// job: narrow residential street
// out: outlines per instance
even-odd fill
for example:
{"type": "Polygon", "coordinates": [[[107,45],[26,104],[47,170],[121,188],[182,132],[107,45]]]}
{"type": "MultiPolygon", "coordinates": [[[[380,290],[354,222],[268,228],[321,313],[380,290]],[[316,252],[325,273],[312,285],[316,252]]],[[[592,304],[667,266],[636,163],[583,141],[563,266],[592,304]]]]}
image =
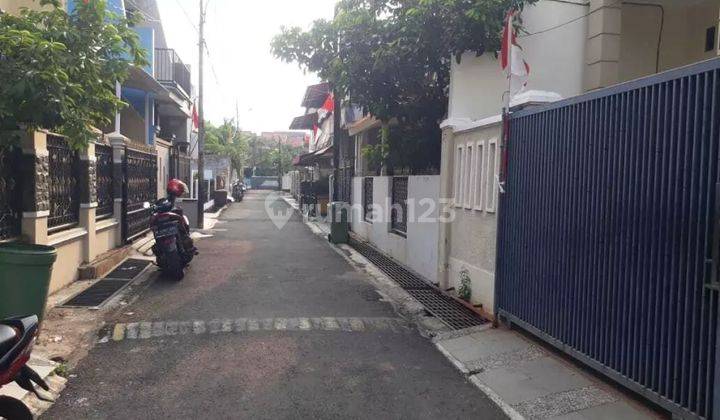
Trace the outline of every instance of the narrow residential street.
{"type": "Polygon", "coordinates": [[[183,282],[176,283],[156,277],[135,303],[122,308],[107,324],[125,326],[125,334],[97,345],[76,369],[59,401],[42,417],[48,419],[105,418],[449,418],[505,418],[502,412],[482,393],[467,382],[433,345],[394,313],[389,303],[383,302],[363,274],[356,271],[322,239],[312,233],[296,213],[281,231],[271,222],[264,207],[268,192],[250,191],[244,202],[231,205],[214,229],[213,237],[199,240],[200,253],[183,282]]]}

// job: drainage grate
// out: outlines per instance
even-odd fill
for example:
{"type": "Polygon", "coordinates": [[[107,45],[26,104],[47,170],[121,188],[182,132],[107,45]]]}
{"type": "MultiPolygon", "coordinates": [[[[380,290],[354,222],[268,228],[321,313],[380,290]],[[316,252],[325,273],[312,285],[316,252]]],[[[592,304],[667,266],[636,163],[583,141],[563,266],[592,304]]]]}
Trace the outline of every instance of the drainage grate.
{"type": "Polygon", "coordinates": [[[407,292],[416,299],[434,316],[442,321],[451,328],[458,330],[468,328],[485,324],[487,322],[474,312],[452,298],[434,289],[426,290],[412,289],[407,292]]]}
{"type": "Polygon", "coordinates": [[[417,275],[406,269],[368,244],[351,238],[349,244],[404,289],[424,306],[427,311],[453,329],[457,330],[485,324],[487,321],[471,310],[451,297],[444,294],[439,290],[433,287],[417,275]]]}
{"type": "Polygon", "coordinates": [[[60,307],[99,307],[119,292],[144,270],[151,262],[150,260],[132,259],[128,259],[117,267],[108,275],[85,290],[73,297],[60,307]]]}
{"type": "Polygon", "coordinates": [[[102,279],[84,291],[72,298],[61,306],[66,307],[97,307],[101,305],[106,301],[112,297],[130,283],[130,280],[102,279]]]}
{"type": "Polygon", "coordinates": [[[117,279],[130,280],[134,278],[142,272],[152,261],[147,260],[135,259],[128,259],[114,269],[111,273],[106,276],[105,275],[105,279],[117,279]]]}
{"type": "Polygon", "coordinates": [[[407,290],[414,289],[428,289],[432,287],[428,283],[418,276],[407,270],[391,259],[367,244],[353,239],[350,239],[350,245],[387,275],[391,278],[403,288],[407,290]]]}

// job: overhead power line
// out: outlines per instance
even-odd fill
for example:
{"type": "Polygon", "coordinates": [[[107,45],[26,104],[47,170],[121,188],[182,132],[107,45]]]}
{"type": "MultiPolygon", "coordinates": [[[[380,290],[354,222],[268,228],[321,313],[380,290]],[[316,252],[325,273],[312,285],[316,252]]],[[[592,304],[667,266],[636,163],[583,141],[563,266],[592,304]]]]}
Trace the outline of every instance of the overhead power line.
{"type": "MultiPolygon", "coordinates": [[[[593,11],[582,15],[565,22],[555,25],[545,29],[530,33],[526,33],[518,36],[518,38],[524,38],[532,36],[549,32],[563,27],[575,22],[583,19],[587,17],[595,11],[593,11]]],[[[611,7],[617,4],[622,2],[622,0],[616,0],[611,4],[604,7],[611,7]]]]}
{"type": "Polygon", "coordinates": [[[175,1],[181,10],[188,22],[192,27],[195,31],[196,33],[198,32],[198,28],[194,23],[186,9],[182,6],[182,4],[179,0],[175,0],[175,1]]]}

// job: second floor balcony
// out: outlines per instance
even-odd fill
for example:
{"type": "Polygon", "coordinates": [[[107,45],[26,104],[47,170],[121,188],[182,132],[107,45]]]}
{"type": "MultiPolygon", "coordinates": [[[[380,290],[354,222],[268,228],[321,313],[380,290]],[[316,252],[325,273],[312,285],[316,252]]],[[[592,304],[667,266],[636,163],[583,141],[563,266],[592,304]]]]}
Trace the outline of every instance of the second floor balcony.
{"type": "Polygon", "coordinates": [[[156,80],[166,86],[177,90],[186,97],[190,98],[192,86],[191,83],[191,76],[189,67],[183,63],[178,54],[173,49],[159,48],[155,48],[155,76],[156,80]]]}

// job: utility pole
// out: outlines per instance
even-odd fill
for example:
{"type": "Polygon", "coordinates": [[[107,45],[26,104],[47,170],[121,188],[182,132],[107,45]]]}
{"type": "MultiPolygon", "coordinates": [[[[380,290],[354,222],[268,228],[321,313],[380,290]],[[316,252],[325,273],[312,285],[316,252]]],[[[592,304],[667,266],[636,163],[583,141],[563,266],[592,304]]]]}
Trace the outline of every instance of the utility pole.
{"type": "Polygon", "coordinates": [[[334,196],[330,197],[331,201],[341,201],[340,196],[340,170],[342,145],[344,137],[342,137],[341,114],[341,100],[338,94],[338,91],[332,83],[332,89],[331,91],[334,99],[333,110],[333,152],[333,195],[334,196]]]}
{"type": "Polygon", "coordinates": [[[205,135],[204,114],[203,93],[204,95],[203,76],[204,46],[204,19],[205,21],[203,0],[199,0],[200,10],[199,33],[199,61],[198,104],[198,117],[199,121],[198,144],[198,223],[197,228],[204,229],[204,205],[206,197],[204,174],[204,145],[205,135]]]}
{"type": "Polygon", "coordinates": [[[282,147],[281,138],[278,134],[276,136],[278,143],[278,190],[282,190],[282,175],[283,177],[282,170],[282,147]]]}

